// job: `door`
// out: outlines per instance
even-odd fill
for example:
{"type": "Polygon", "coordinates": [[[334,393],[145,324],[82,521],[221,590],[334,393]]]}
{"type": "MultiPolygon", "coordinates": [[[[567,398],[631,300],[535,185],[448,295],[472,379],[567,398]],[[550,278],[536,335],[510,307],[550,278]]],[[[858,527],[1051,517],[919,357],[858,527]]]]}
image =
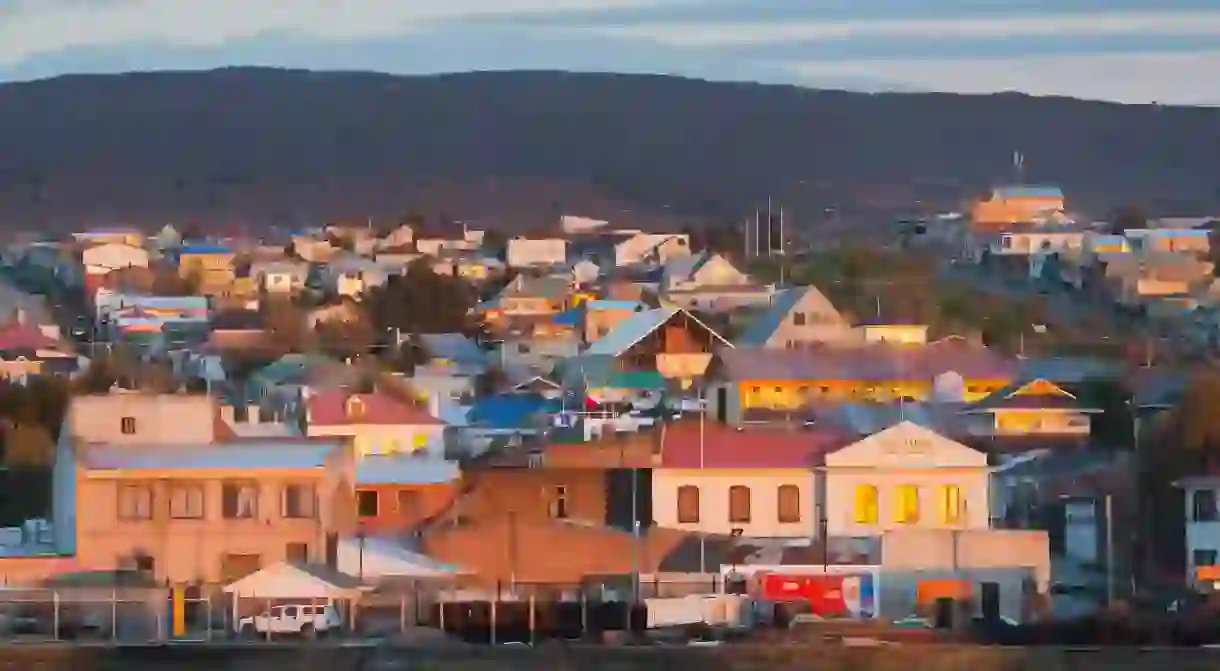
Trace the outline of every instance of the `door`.
{"type": "Polygon", "coordinates": [[[988,622],[997,622],[1000,618],[1000,595],[999,584],[995,582],[984,582],[980,584],[982,617],[988,622]]]}
{"type": "MultiPolygon", "coordinates": [[[[727,411],[728,397],[727,388],[723,386],[717,389],[717,403],[716,420],[722,423],[727,423],[727,411]]],[[[706,413],[706,408],[702,410],[706,413]]]]}

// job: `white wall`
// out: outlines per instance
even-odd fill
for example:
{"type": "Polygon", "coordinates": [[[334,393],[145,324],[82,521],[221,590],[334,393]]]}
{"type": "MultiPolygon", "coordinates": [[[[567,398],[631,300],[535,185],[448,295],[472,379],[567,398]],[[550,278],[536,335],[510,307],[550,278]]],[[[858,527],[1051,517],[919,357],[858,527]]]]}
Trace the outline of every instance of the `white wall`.
{"type": "Polygon", "coordinates": [[[658,526],[715,534],[727,534],[738,527],[746,537],[811,537],[818,528],[814,512],[814,472],[797,469],[736,469],[657,469],[652,472],[653,518],[658,526]],[[795,484],[800,490],[801,520],[794,523],[778,522],[778,486],[795,484]],[[694,485],[700,487],[700,523],[678,523],[678,488],[683,485],[694,485]],[[751,520],[747,523],[733,523],[729,521],[729,488],[738,485],[751,488],[751,520]]]}

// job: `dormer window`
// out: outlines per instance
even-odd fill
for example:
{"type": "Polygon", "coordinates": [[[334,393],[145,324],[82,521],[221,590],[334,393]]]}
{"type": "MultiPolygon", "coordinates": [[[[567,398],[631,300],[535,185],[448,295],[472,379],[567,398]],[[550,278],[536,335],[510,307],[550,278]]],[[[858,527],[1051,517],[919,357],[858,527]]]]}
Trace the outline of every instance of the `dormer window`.
{"type": "Polygon", "coordinates": [[[345,412],[348,418],[353,420],[362,418],[365,413],[365,404],[363,400],[358,397],[354,396],[348,398],[345,404],[345,412]]]}

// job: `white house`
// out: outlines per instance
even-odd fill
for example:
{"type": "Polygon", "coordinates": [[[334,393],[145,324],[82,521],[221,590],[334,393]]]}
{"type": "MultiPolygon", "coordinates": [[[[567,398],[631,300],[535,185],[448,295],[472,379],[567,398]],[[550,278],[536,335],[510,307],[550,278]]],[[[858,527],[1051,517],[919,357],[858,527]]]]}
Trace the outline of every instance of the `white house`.
{"type": "Polygon", "coordinates": [[[1220,582],[1220,476],[1194,476],[1182,479],[1178,484],[1184,490],[1185,510],[1185,534],[1188,584],[1210,583],[1214,586],[1220,582]]]}
{"type": "Polygon", "coordinates": [[[821,475],[825,488],[826,523],[829,536],[867,537],[898,529],[988,529],[990,525],[990,473],[987,455],[910,421],[904,421],[850,445],[826,454],[821,475]]]}
{"type": "Polygon", "coordinates": [[[507,242],[506,259],[508,265],[516,268],[534,266],[557,265],[564,264],[567,259],[568,244],[566,240],[561,238],[545,238],[533,239],[521,237],[514,237],[507,242]]]}

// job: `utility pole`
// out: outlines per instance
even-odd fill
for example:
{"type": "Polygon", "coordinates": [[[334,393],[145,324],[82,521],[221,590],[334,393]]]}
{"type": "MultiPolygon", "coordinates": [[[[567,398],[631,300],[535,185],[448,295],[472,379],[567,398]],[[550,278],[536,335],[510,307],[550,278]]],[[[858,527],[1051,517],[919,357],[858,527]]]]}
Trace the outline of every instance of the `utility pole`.
{"type": "Polygon", "coordinates": [[[768,196],[767,203],[766,218],[767,230],[766,245],[768,258],[772,257],[772,241],[773,243],[772,234],[772,201],[770,196],[768,196]]]}
{"type": "Polygon", "coordinates": [[[1112,515],[1113,511],[1112,500],[1112,494],[1107,493],[1105,497],[1106,551],[1106,584],[1107,606],[1113,606],[1115,596],[1115,580],[1113,529],[1112,515]]]}

